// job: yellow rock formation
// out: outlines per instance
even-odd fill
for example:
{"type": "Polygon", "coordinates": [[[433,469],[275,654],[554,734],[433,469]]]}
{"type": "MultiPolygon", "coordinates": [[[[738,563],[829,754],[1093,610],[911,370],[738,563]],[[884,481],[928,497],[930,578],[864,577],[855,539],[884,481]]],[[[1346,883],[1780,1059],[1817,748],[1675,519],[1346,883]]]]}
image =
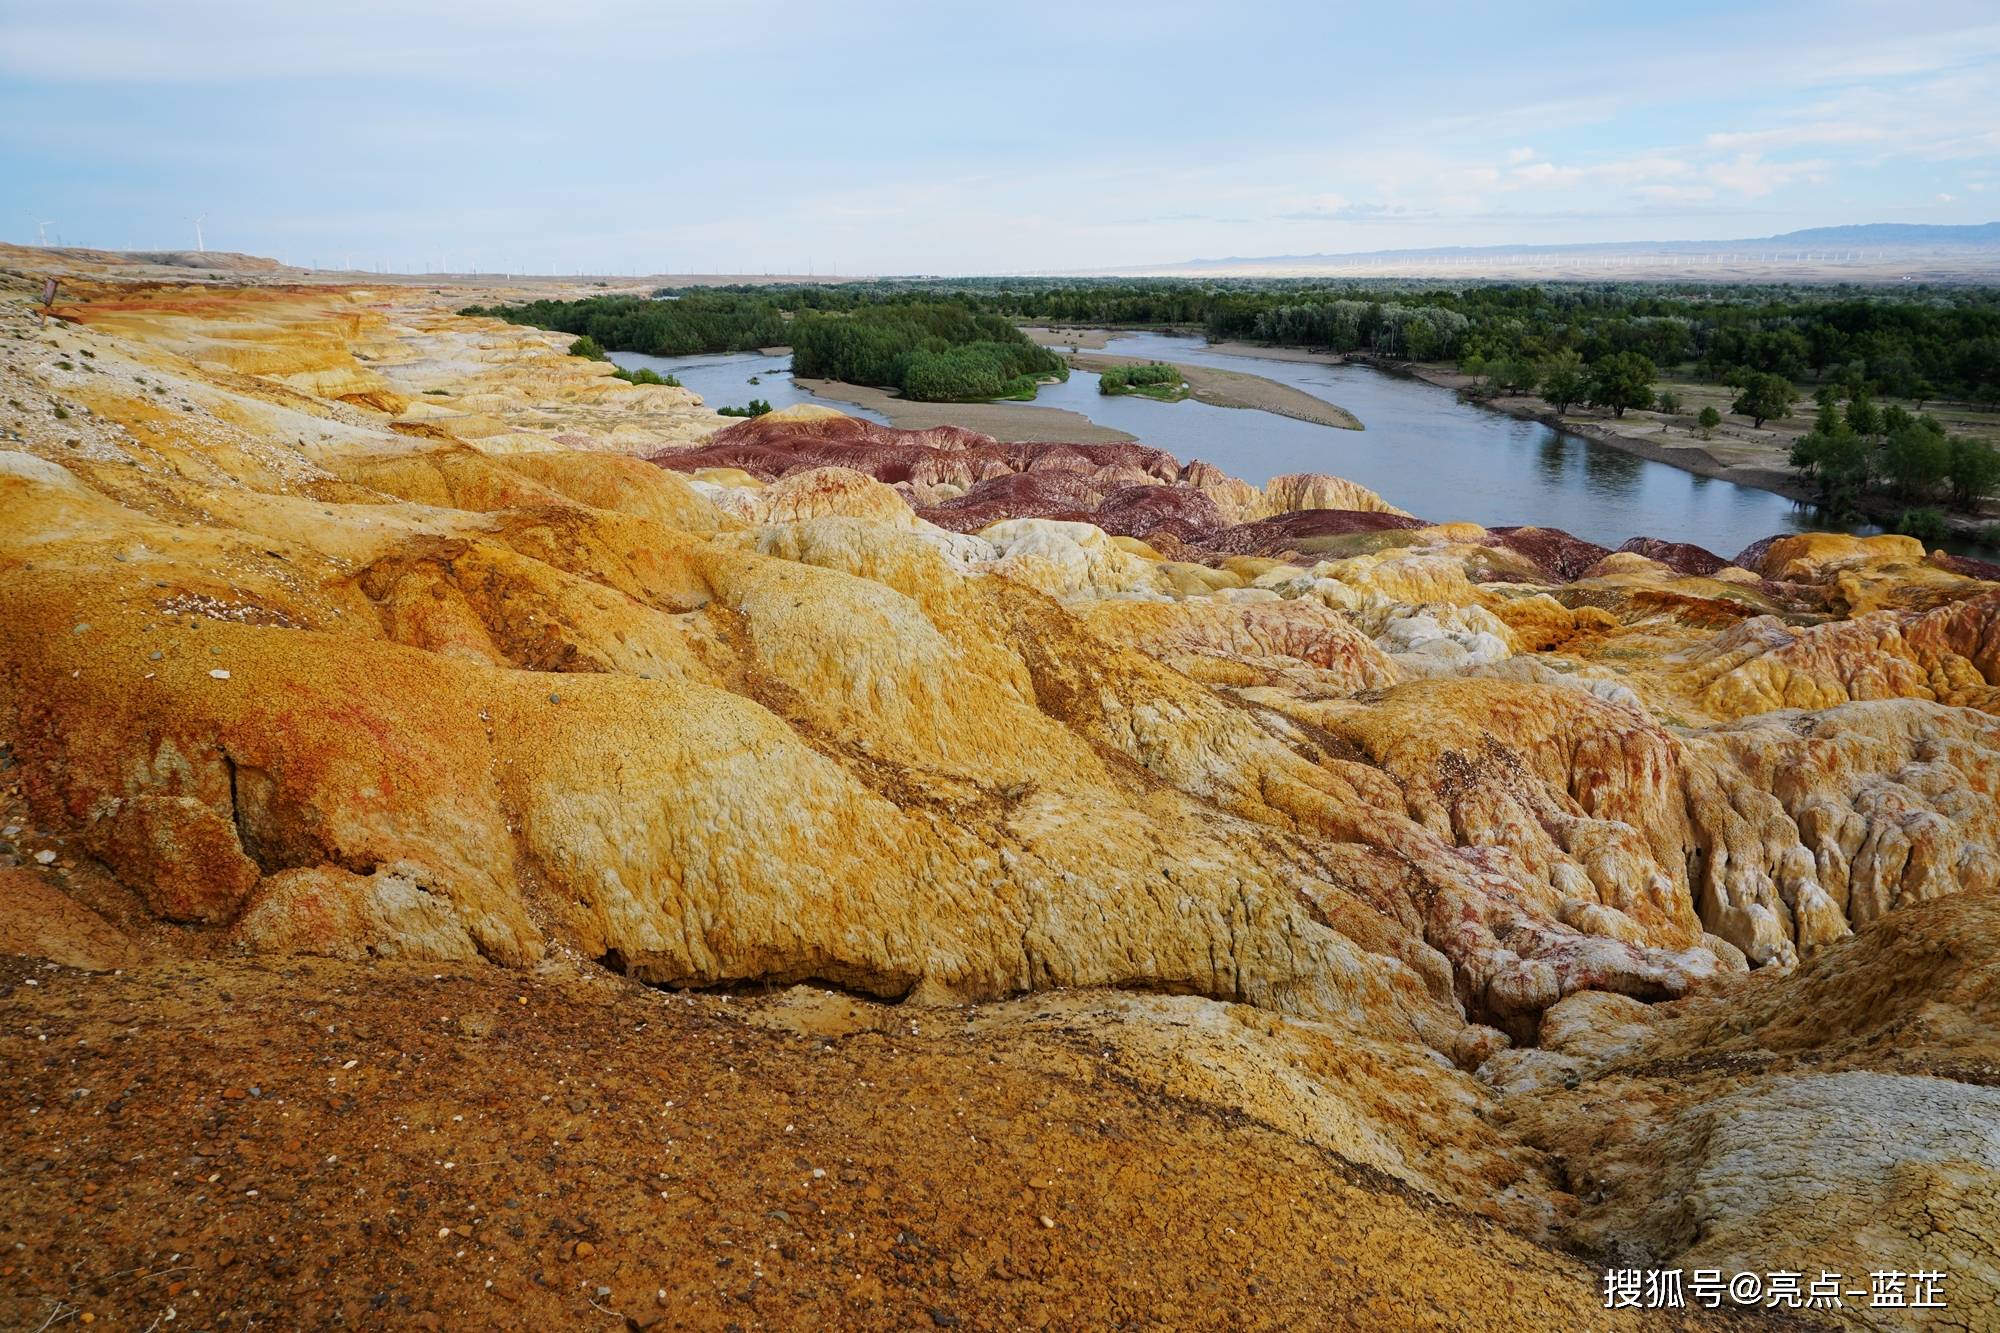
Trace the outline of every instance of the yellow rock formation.
{"type": "MultiPolygon", "coordinates": [[[[922,522],[899,490],[844,467],[680,475],[630,456],[705,438],[718,422],[684,391],[624,385],[540,333],[454,315],[427,295],[312,288],[85,284],[45,333],[7,307],[0,365],[20,414],[0,455],[0,719],[48,872],[5,869],[7,945],[84,967],[272,953],[601,974],[678,988],[805,982],[913,1006],[840,1021],[862,1028],[936,1004],[1017,1001],[950,1020],[967,1043],[1115,1042],[1147,1095],[1245,1116],[1390,1188],[1586,1254],[1682,1264],[1949,1262],[1970,1311],[1992,1298],[2000,1107],[1990,1090],[2000,840],[2000,590],[1932,563],[1909,538],[1783,537],[1750,569],[1694,578],[1644,554],[1611,554],[1568,580],[1472,523],[1370,532],[1309,562],[1218,555],[1029,515],[960,534],[922,522]]],[[[1338,478],[1279,478],[1260,490],[1196,468],[1185,478],[1237,522],[1313,508],[1399,513],[1338,478]]],[[[816,1031],[831,1000],[796,994],[764,1016],[777,1031],[816,1031]]],[[[1484,1250],[1440,1222],[1409,1223],[1451,1255],[1484,1250]]],[[[1583,1320],[1545,1272],[1526,1298],[1583,1320]]]]}

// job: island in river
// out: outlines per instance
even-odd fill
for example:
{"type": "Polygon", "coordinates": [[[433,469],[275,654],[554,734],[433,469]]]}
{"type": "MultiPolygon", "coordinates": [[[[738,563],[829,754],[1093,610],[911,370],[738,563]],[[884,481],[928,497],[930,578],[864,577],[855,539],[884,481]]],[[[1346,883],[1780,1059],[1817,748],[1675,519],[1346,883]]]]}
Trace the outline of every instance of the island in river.
{"type": "MultiPolygon", "coordinates": [[[[884,417],[897,428],[924,429],[946,424],[960,425],[1010,441],[1060,440],[1090,443],[1129,441],[1136,436],[1065,408],[1000,401],[973,403],[931,403],[912,401],[890,390],[801,376],[795,382],[813,395],[852,404],[884,417]]],[[[1349,430],[1364,430],[1364,423],[1347,409],[1254,372],[1169,361],[1188,383],[1192,399],[1212,406],[1264,411],[1323,426],[1349,430]]],[[[1092,353],[1070,353],[1066,359],[1071,370],[1096,374],[1111,368],[1147,364],[1159,358],[1092,353]]],[[[1107,333],[1098,330],[1095,345],[1102,346],[1107,333]]]]}

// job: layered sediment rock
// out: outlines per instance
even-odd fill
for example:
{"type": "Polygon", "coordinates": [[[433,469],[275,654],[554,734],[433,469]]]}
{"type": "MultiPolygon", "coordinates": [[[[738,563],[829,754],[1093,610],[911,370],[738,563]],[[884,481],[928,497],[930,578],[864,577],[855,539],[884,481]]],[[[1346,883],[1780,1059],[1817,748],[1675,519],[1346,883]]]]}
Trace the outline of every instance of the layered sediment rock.
{"type": "MultiPolygon", "coordinates": [[[[1922,1255],[1869,1222],[1941,1197],[1973,1225],[2000,1164],[1951,1146],[2000,1122],[1964,1069],[1989,1058],[1993,996],[1946,954],[1990,949],[2000,841],[2000,589],[1904,538],[1784,537],[1725,559],[1694,546],[1637,538],[1617,552],[1550,530],[1426,522],[1334,477],[1282,477],[1259,489],[1140,445],[1003,444],[967,431],[901,432],[823,413],[774,414],[724,429],[686,394],[610,381],[527,334],[351,293],[181,291],[86,287],[49,332],[0,343],[25,426],[0,457],[0,704],[26,807],[56,866],[4,918],[14,945],[77,961],[277,953],[579,967],[678,988],[808,982],[915,1003],[988,1001],[1081,986],[1178,994],[1176,1001],[1104,998],[1091,1030],[1117,1033],[1172,1096],[1231,1107],[1247,1080],[1265,1122],[1446,1203],[1589,1252],[1735,1262],[1857,1172],[1911,1172],[1818,1222],[1830,1254],[1922,1255]],[[1747,1195],[1774,1124],[1832,1165],[1788,1194],[1747,1195]],[[1937,1059],[1805,1068],[1881,1016],[1937,1059]],[[1791,1054],[1672,1074],[1739,1018],[1791,1054]],[[1885,1148],[1844,1152],[1835,1127],[1892,1106],[1904,1127],[1885,1148]],[[1805,1032],[1800,1014],[1839,992],[1856,1013],[1805,1032]],[[1723,1230],[1691,1223],[1672,1193],[1714,1200],[1723,1230]],[[1651,1099],[1651,1118],[1609,1109],[1593,1086],[1651,1099]],[[1909,990],[1936,983],[1952,995],[1912,1010],[1909,990]],[[1162,1026],[1199,1033],[1199,1060],[1162,1026]]],[[[990,1022],[1072,1022],[1055,1000],[990,1022]]],[[[1991,1273],[1991,1252],[1953,1238],[1950,1256],[1991,1273]]]]}

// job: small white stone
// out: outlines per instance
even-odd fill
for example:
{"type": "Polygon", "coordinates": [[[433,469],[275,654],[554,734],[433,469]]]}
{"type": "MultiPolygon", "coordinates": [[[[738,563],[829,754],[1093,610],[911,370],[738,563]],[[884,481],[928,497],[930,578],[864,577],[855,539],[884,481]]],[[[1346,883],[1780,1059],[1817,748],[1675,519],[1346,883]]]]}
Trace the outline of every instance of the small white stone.
{"type": "Polygon", "coordinates": [[[231,674],[227,669],[214,669],[209,672],[210,677],[220,680],[229,680],[231,674]]]}

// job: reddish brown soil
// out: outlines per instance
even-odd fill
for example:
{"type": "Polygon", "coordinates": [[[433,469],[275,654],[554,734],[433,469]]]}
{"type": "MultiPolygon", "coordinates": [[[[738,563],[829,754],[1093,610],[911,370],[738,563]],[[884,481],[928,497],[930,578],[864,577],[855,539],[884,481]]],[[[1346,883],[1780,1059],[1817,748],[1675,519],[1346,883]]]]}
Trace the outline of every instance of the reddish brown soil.
{"type": "Polygon", "coordinates": [[[756,1000],[663,995],[614,978],[531,977],[490,967],[283,961],[178,964],[100,975],[0,959],[4,1204],[0,1209],[0,1320],[10,1327],[195,1328],[304,1327],[659,1328],[1493,1328],[1608,1327],[1592,1270],[1267,1129],[1161,1095],[1082,1031],[970,1036],[962,1011],[896,1010],[890,1031],[780,1031],[745,1020],[756,1000]]]}

